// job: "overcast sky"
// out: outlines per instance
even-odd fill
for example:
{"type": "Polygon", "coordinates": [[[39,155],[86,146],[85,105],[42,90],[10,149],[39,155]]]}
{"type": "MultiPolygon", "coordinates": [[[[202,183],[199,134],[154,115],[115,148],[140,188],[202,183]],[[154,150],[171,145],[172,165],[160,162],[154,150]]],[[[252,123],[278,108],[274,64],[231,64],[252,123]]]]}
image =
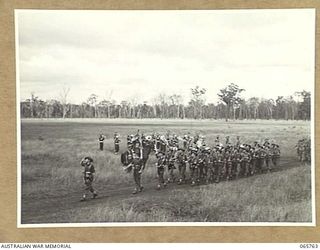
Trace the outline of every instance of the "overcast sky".
{"type": "Polygon", "coordinates": [[[218,90],[230,83],[235,83],[246,90],[242,96],[246,98],[254,96],[268,98],[275,98],[279,95],[287,96],[303,89],[311,91],[314,85],[315,13],[313,9],[295,10],[241,10],[219,11],[26,11],[18,11],[18,42],[19,56],[18,60],[20,75],[20,99],[29,98],[32,91],[43,100],[58,98],[63,86],[70,87],[69,101],[75,103],[85,102],[91,93],[97,94],[101,100],[110,97],[118,102],[138,96],[138,101],[149,101],[159,93],[174,94],[181,94],[186,103],[190,96],[190,88],[198,85],[207,89],[206,98],[207,102],[216,102],[218,90]]]}

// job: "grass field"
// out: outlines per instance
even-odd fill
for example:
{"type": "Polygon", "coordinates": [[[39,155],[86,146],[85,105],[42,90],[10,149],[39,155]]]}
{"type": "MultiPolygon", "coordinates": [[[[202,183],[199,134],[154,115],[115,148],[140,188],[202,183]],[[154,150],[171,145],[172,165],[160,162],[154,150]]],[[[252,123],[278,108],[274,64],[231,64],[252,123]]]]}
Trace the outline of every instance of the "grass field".
{"type": "Polygon", "coordinates": [[[310,135],[310,122],[296,121],[248,121],[230,122],[220,121],[128,120],[23,120],[21,126],[22,223],[92,222],[167,221],[201,221],[284,222],[311,222],[311,176],[310,165],[302,165],[297,160],[294,146],[299,139],[310,135]],[[261,141],[267,138],[273,139],[281,146],[281,164],[275,172],[255,176],[234,181],[191,188],[187,185],[179,186],[171,184],[165,190],[155,191],[156,179],[155,158],[152,154],[142,178],[147,191],[136,196],[130,195],[134,185],[131,174],[126,174],[122,169],[119,155],[113,155],[113,135],[116,130],[122,137],[120,148],[125,149],[127,134],[135,133],[138,129],[145,134],[155,132],[164,133],[168,131],[182,135],[189,131],[193,133],[199,132],[204,134],[208,145],[212,145],[216,136],[223,138],[228,134],[233,142],[238,134],[243,142],[251,143],[256,140],[261,141]],[[79,162],[86,155],[93,157],[97,174],[94,186],[98,189],[100,198],[96,200],[83,203],[79,202],[83,188],[81,168],[79,162]],[[104,152],[98,150],[98,136],[100,132],[106,135],[104,152]]]}

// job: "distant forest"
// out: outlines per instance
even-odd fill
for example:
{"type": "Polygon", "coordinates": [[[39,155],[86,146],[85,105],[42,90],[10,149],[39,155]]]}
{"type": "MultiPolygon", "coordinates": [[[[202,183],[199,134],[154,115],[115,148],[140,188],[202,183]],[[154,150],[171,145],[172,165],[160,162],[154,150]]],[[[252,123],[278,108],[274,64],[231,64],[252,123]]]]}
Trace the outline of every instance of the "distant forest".
{"type": "Polygon", "coordinates": [[[240,88],[238,85],[231,83],[217,93],[219,100],[218,104],[206,103],[206,89],[198,86],[190,89],[190,99],[187,105],[183,104],[183,99],[181,95],[175,94],[170,95],[164,94],[159,94],[149,103],[145,102],[139,103],[133,99],[129,101],[116,102],[110,97],[98,102],[98,96],[95,94],[91,94],[86,101],[81,104],[73,104],[68,102],[68,97],[70,89],[65,87],[61,90],[59,100],[53,99],[45,101],[40,98],[31,92],[30,98],[21,102],[21,118],[136,118],[140,119],[149,118],[172,119],[231,119],[235,120],[240,119],[271,119],[294,120],[310,120],[311,106],[311,93],[307,91],[296,92],[287,97],[279,96],[275,99],[266,99],[254,97],[247,99],[242,98],[240,94],[246,90],[240,88]]]}

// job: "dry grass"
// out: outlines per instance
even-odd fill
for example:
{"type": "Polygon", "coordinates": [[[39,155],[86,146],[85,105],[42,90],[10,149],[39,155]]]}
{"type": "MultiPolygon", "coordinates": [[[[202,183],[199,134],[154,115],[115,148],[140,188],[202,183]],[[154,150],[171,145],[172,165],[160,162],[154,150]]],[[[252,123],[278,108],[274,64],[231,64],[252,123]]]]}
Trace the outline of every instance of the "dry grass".
{"type": "Polygon", "coordinates": [[[135,198],[124,200],[116,206],[111,205],[107,203],[102,206],[81,208],[74,209],[55,215],[59,222],[138,222],[311,222],[312,215],[311,200],[310,170],[309,166],[300,166],[284,172],[275,172],[267,175],[269,176],[262,175],[232,182],[225,182],[214,185],[210,185],[192,189],[187,192],[184,190],[176,190],[169,192],[167,196],[154,196],[147,199],[142,196],[135,198]]]}

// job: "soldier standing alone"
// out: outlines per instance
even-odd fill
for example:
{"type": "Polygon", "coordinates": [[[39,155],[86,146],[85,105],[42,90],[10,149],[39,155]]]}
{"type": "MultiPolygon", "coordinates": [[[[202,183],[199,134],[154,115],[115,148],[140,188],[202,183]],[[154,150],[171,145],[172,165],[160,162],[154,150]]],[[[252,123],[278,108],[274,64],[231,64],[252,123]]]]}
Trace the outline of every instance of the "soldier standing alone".
{"type": "Polygon", "coordinates": [[[95,198],[97,197],[97,193],[94,189],[92,185],[94,178],[95,169],[93,165],[93,159],[90,157],[86,157],[82,159],[80,163],[84,168],[83,175],[84,173],[84,178],[85,188],[83,196],[81,200],[81,201],[85,201],[86,200],[88,191],[92,193],[93,194],[93,198],[95,198]]]}
{"type": "Polygon", "coordinates": [[[119,145],[121,141],[119,137],[119,134],[116,132],[115,131],[114,138],[114,146],[115,148],[114,153],[117,154],[118,154],[120,147],[119,145]]]}
{"type": "Polygon", "coordinates": [[[101,147],[99,147],[102,152],[104,144],[105,136],[102,134],[100,134],[98,139],[99,141],[99,146],[101,147]]]}

